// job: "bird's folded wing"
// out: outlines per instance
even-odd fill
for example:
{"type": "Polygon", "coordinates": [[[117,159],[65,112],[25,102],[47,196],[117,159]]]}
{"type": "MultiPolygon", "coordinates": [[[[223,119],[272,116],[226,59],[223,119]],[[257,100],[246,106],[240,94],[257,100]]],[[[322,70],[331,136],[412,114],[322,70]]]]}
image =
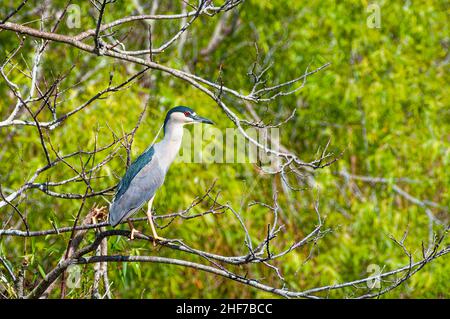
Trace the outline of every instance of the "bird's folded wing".
{"type": "Polygon", "coordinates": [[[165,171],[160,168],[159,162],[157,157],[153,157],[146,163],[139,162],[141,157],[133,163],[134,169],[139,168],[135,174],[134,170],[131,175],[128,171],[133,168],[131,165],[123,179],[113,202],[110,207],[109,218],[110,224],[114,226],[129,217],[153,197],[157,189],[164,183],[165,171]]]}

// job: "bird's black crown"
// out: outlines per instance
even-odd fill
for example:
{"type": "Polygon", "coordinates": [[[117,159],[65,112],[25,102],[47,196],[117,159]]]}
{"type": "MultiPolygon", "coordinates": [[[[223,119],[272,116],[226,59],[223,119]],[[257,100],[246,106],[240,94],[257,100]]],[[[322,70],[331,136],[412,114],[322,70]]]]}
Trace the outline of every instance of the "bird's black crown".
{"type": "Polygon", "coordinates": [[[177,106],[175,107],[174,107],[167,112],[164,122],[164,131],[165,133],[165,128],[168,121],[169,120],[172,113],[180,112],[183,113],[188,112],[192,114],[195,111],[190,108],[185,106],[177,106]]]}

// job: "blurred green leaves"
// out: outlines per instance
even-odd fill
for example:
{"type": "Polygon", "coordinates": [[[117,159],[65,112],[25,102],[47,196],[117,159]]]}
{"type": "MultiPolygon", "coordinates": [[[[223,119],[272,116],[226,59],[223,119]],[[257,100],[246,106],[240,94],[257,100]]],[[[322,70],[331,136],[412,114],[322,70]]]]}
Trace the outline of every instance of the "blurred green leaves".
{"type": "MultiPolygon", "coordinates": [[[[251,0],[239,7],[240,27],[232,34],[207,58],[200,58],[195,54],[208,44],[216,19],[202,18],[191,30],[181,59],[175,49],[155,58],[160,62],[179,69],[189,65],[196,74],[215,81],[218,77],[219,65],[223,65],[223,81],[228,86],[247,93],[252,83],[247,73],[256,59],[255,41],[258,47],[261,64],[274,63],[267,80],[273,84],[288,80],[329,61],[330,68],[308,78],[305,88],[295,94],[255,108],[259,115],[277,119],[285,118],[293,108],[297,108],[296,117],[281,130],[282,142],[309,161],[331,136],[330,146],[337,153],[346,148],[341,161],[315,174],[317,188],[287,195],[281,191],[279,196],[285,233],[279,236],[275,250],[281,250],[310,231],[316,223],[313,205],[319,192],[320,209],[332,231],[317,243],[296,251],[279,263],[290,286],[299,290],[367,276],[367,265],[377,264],[388,269],[405,264],[407,260],[387,235],[401,236],[409,228],[407,244],[419,257],[421,242],[428,240],[428,220],[424,210],[400,197],[392,189],[393,178],[406,177],[420,182],[400,184],[406,191],[419,199],[436,202],[444,208],[433,209],[434,214],[448,223],[450,173],[450,130],[448,57],[449,35],[447,1],[433,0],[413,2],[376,1],[381,10],[381,29],[369,29],[366,24],[368,1],[311,1],[307,3],[291,0],[282,2],[251,0]],[[349,185],[336,172],[343,169],[357,175],[386,177],[392,181],[383,185],[358,182],[349,185]]],[[[136,158],[152,141],[168,109],[175,105],[189,105],[224,129],[233,125],[211,100],[194,88],[161,73],[150,71],[136,85],[97,101],[49,134],[55,147],[63,154],[94,147],[95,133],[98,127],[98,140],[103,146],[112,141],[112,131],[119,136],[133,128],[146,102],[148,109],[142,125],[136,134],[131,155],[136,158]]],[[[182,210],[216,178],[221,199],[240,209],[253,236],[261,240],[272,215],[260,208],[247,209],[246,205],[253,200],[269,202],[272,197],[270,179],[260,177],[252,165],[202,164],[177,163],[170,169],[165,185],[157,194],[154,205],[157,215],[182,210]],[[257,179],[257,187],[249,187],[257,179]]],[[[168,265],[124,263],[108,266],[114,296],[131,298],[182,297],[268,297],[268,295],[201,273],[168,265]]],[[[70,81],[77,81],[84,74],[98,67],[82,88],[68,90],[65,102],[58,105],[58,112],[68,112],[107,85],[110,72],[114,73],[114,84],[124,80],[138,68],[109,60],[99,67],[103,57],[85,57],[76,50],[60,44],[50,44],[42,61],[43,74],[50,79],[73,64],[77,65],[77,73],[70,74],[70,81]]],[[[195,247],[225,255],[246,253],[239,224],[227,214],[176,222],[161,232],[164,237],[181,238],[195,247]]],[[[33,127],[0,128],[1,146],[0,182],[11,190],[18,189],[35,169],[46,164],[33,127]]],[[[71,224],[79,206],[77,202],[50,197],[34,189],[22,199],[19,206],[26,213],[32,229],[52,229],[52,225],[67,226],[71,224]]],[[[449,297],[450,267],[445,257],[423,269],[405,285],[389,293],[386,297],[449,297]]],[[[30,281],[35,281],[53,267],[66,247],[67,235],[33,239],[26,244],[35,271],[30,281]]],[[[113,237],[109,239],[109,254],[143,254],[179,257],[175,252],[113,237]]],[[[97,181],[95,187],[102,188],[116,184],[125,171],[124,152],[100,172],[104,178],[97,181]]],[[[1,251],[12,261],[20,265],[24,254],[23,240],[0,238],[1,251]]],[[[118,1],[112,5],[105,18],[109,21],[134,12],[132,4],[118,1]]],[[[17,39],[10,33],[0,31],[0,56],[1,60],[17,46],[17,39]]],[[[160,22],[153,31],[155,43],[159,43],[179,27],[173,22],[160,22]]],[[[6,117],[13,101],[4,82],[0,82],[0,116],[6,117]]],[[[273,285],[282,285],[274,274],[262,268],[242,269],[255,278],[263,277],[273,285]]],[[[22,57],[14,61],[25,70],[33,55],[33,41],[28,41],[22,57]]],[[[71,297],[87,296],[93,268],[86,265],[87,284],[71,293],[71,297]]],[[[66,167],[48,174],[42,179],[59,180],[72,176],[73,172],[66,167]]],[[[147,38],[137,24],[129,49],[138,48],[147,38]]],[[[83,182],[57,187],[61,192],[83,193],[83,182]]],[[[10,78],[21,87],[28,82],[23,72],[13,72],[10,78]]],[[[87,14],[82,16],[82,28],[93,28],[94,20],[87,14]]],[[[244,113],[243,105],[230,99],[229,104],[235,111],[244,113]]],[[[82,30],[70,30],[62,23],[60,33],[75,34],[82,30]]],[[[87,208],[95,202],[106,205],[102,198],[88,201],[87,208]]],[[[4,207],[1,213],[9,216],[13,210],[4,207]]],[[[36,19],[34,14],[23,16],[24,21],[36,19]]],[[[64,1],[53,1],[55,7],[63,7],[64,1]]],[[[174,4],[169,11],[178,12],[180,7],[174,4]]],[[[89,2],[80,5],[87,13],[89,2]]],[[[347,296],[348,290],[332,296],[347,296]]]]}

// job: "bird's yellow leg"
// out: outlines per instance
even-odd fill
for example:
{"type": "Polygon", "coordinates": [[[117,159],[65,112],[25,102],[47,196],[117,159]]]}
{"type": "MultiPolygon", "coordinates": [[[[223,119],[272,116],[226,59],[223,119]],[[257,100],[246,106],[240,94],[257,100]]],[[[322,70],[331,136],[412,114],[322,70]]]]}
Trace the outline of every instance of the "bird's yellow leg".
{"type": "Polygon", "coordinates": [[[152,232],[154,241],[153,243],[155,247],[156,243],[156,241],[161,240],[159,241],[164,241],[165,239],[165,238],[158,236],[153,220],[152,213],[152,205],[154,197],[149,201],[148,205],[147,216],[152,232]]]}
{"type": "Polygon", "coordinates": [[[131,220],[128,219],[127,221],[131,231],[130,238],[130,240],[134,240],[134,236],[136,233],[140,233],[141,232],[136,229],[135,229],[133,224],[132,224],[131,220]]]}

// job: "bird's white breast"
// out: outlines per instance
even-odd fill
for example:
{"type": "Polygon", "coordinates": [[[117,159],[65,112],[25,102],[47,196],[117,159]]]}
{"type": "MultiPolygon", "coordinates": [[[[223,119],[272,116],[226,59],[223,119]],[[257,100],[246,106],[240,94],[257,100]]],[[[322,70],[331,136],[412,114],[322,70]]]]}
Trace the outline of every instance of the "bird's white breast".
{"type": "Polygon", "coordinates": [[[180,124],[172,124],[167,128],[167,132],[163,139],[158,143],[154,144],[155,151],[155,155],[158,159],[158,163],[163,170],[167,172],[167,171],[179,152],[181,146],[183,133],[183,126],[180,124]]]}

